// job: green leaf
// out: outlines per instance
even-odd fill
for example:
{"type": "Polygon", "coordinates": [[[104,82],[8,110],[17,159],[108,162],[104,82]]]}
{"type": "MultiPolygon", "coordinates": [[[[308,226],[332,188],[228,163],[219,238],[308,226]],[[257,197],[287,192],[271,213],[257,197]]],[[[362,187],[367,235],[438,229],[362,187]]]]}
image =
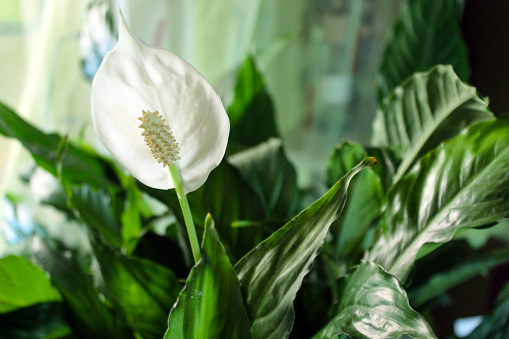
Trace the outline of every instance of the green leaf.
{"type": "Polygon", "coordinates": [[[124,205],[124,199],[118,194],[112,194],[102,189],[94,188],[86,185],[71,187],[69,200],[70,198],[71,207],[75,210],[82,221],[91,229],[100,233],[106,241],[118,248],[122,247],[123,242],[122,235],[122,225],[121,218],[124,205]]]}
{"type": "Polygon", "coordinates": [[[381,76],[380,91],[381,98],[388,95],[394,88],[413,73],[426,71],[436,64],[450,64],[462,80],[468,80],[470,72],[468,61],[468,51],[463,39],[459,23],[460,13],[456,1],[414,0],[409,0],[404,2],[400,17],[395,26],[392,37],[388,42],[383,54],[379,72],[381,76]]]}
{"type": "MultiPolygon", "coordinates": [[[[37,164],[55,176],[57,176],[58,154],[59,148],[65,141],[59,136],[55,134],[45,134],[28,123],[20,117],[13,111],[4,105],[0,103],[0,134],[10,137],[18,139],[23,145],[32,155],[37,164]]],[[[86,183],[96,187],[106,187],[118,185],[118,181],[110,164],[98,156],[90,149],[80,148],[71,144],[67,144],[65,152],[62,156],[61,173],[63,179],[71,183],[80,184],[86,183]]]]}
{"type": "Polygon", "coordinates": [[[487,105],[476,93],[475,88],[462,83],[453,71],[452,67],[439,65],[427,73],[416,73],[400,87],[396,88],[392,93],[381,105],[377,112],[373,125],[372,144],[378,146],[395,146],[402,149],[402,161],[392,181],[397,182],[415,162],[419,158],[442,142],[456,135],[463,129],[476,122],[492,119],[493,115],[487,111],[487,105]]]}
{"type": "MultiPolygon", "coordinates": [[[[224,160],[209,176],[205,184],[198,190],[188,195],[189,202],[194,215],[194,219],[203,229],[203,221],[208,213],[214,215],[217,231],[232,262],[235,262],[258,244],[267,234],[267,230],[261,227],[235,228],[231,225],[240,220],[248,220],[264,224],[265,218],[262,205],[257,195],[240,175],[239,171],[224,160]]],[[[173,211],[178,210],[174,203],[173,211]]]]}
{"type": "Polygon", "coordinates": [[[509,116],[500,119],[473,125],[465,133],[444,143],[419,161],[414,167],[411,172],[398,182],[389,193],[388,202],[383,217],[384,231],[366,258],[378,263],[388,271],[401,279],[405,278],[421,246],[429,242],[442,243],[450,240],[457,229],[464,227],[476,227],[489,225],[497,222],[509,214],[509,127],[509,116]]]}
{"type": "MultiPolygon", "coordinates": [[[[271,233],[273,229],[265,229],[265,217],[262,205],[257,195],[240,175],[239,171],[226,161],[222,161],[220,165],[212,171],[204,185],[196,191],[189,193],[187,196],[199,235],[203,233],[203,221],[208,213],[214,215],[217,231],[228,254],[233,263],[243,256],[271,233]],[[260,227],[233,227],[237,221],[251,221],[250,225],[260,225],[260,227]]],[[[167,191],[157,190],[141,185],[141,189],[169,206],[174,212],[180,224],[184,226],[184,221],[180,210],[180,206],[174,191],[167,191]]],[[[184,246],[188,246],[187,239],[184,246]]]]}
{"type": "MultiPolygon", "coordinates": [[[[46,187],[45,194],[41,199],[41,203],[50,205],[65,213],[69,217],[81,221],[92,230],[97,231],[102,235],[107,242],[119,248],[123,246],[127,240],[123,236],[123,217],[125,213],[124,207],[125,203],[125,193],[117,190],[107,190],[86,185],[69,185],[64,183],[64,189],[56,180],[54,185],[46,187]]],[[[126,224],[136,222],[131,219],[126,224]]]]}
{"type": "Polygon", "coordinates": [[[228,160],[233,166],[239,170],[240,174],[243,178],[258,195],[263,206],[267,219],[278,222],[285,222],[297,212],[299,200],[299,194],[296,182],[296,172],[284,153],[282,143],[280,139],[270,138],[268,141],[230,156],[228,160]]]}
{"type": "Polygon", "coordinates": [[[4,314],[0,314],[0,338],[17,339],[45,339],[72,338],[71,334],[71,329],[65,321],[65,311],[62,304],[58,302],[49,302],[47,303],[42,303],[23,308],[4,314]]]}
{"type": "Polygon", "coordinates": [[[206,223],[206,228],[202,250],[202,258],[192,270],[187,280],[186,284],[170,314],[167,331],[164,338],[171,339],[180,339],[251,338],[250,326],[246,310],[243,304],[239,280],[215,230],[212,218],[209,214],[206,223]]]}
{"type": "Polygon", "coordinates": [[[140,237],[143,226],[142,221],[142,216],[146,211],[146,207],[140,192],[133,177],[127,178],[126,189],[127,196],[126,201],[126,205],[122,213],[121,220],[122,225],[121,236],[122,234],[123,247],[128,255],[132,254],[140,240],[140,237]]]}
{"type": "Polygon", "coordinates": [[[291,330],[294,319],[293,301],[304,277],[310,270],[314,259],[320,250],[332,222],[338,218],[342,210],[346,200],[348,186],[352,178],[362,169],[375,163],[375,158],[368,158],[355,167],[340,180],[321,198],[294,218],[269,238],[264,241],[242,259],[235,267],[241,282],[245,300],[245,304],[250,318],[253,338],[287,338],[291,330]]]}
{"type": "Polygon", "coordinates": [[[263,79],[256,66],[252,56],[248,56],[238,73],[234,90],[234,98],[227,111],[231,124],[230,136],[228,143],[228,149],[230,154],[234,151],[238,151],[258,144],[270,138],[279,136],[276,126],[272,101],[265,88],[263,79]]]}
{"type": "Polygon", "coordinates": [[[401,161],[401,157],[398,150],[396,148],[386,147],[366,147],[366,154],[373,156],[378,160],[378,164],[374,169],[374,171],[379,177],[382,183],[383,191],[387,193],[392,185],[392,179],[401,161]]]}
{"type": "Polygon", "coordinates": [[[489,270],[496,267],[509,262],[509,248],[494,250],[480,256],[467,255],[463,255],[460,262],[456,265],[452,267],[448,267],[447,270],[442,270],[431,276],[421,285],[409,291],[409,296],[413,306],[417,308],[429,301],[441,295],[456,286],[476,276],[489,273],[489,270]]]}
{"type": "Polygon", "coordinates": [[[480,325],[469,335],[464,339],[503,339],[509,337],[509,284],[506,283],[502,291],[497,298],[497,304],[494,310],[489,315],[485,317],[480,325]]]}
{"type": "Polygon", "coordinates": [[[173,273],[167,269],[148,260],[126,257],[108,246],[95,241],[93,248],[98,261],[104,282],[101,287],[105,295],[117,309],[121,311],[130,327],[144,337],[162,337],[166,329],[167,317],[182,287],[173,273]]]}
{"type": "Polygon", "coordinates": [[[85,274],[73,257],[67,257],[51,249],[39,239],[33,239],[32,251],[37,261],[46,271],[50,273],[52,284],[59,290],[68,306],[69,310],[67,315],[73,328],[73,332],[81,337],[91,338],[96,337],[119,338],[132,338],[126,328],[122,328],[121,324],[116,320],[112,310],[107,307],[99,298],[99,293],[95,290],[91,276],[85,274]]]}
{"type": "Polygon", "coordinates": [[[4,258],[0,259],[0,313],[5,313],[13,311],[20,308],[29,306],[40,303],[48,302],[61,301],[61,297],[51,285],[49,279],[42,270],[24,258],[11,255],[4,258]]]}
{"type": "Polygon", "coordinates": [[[384,338],[392,338],[396,339],[405,334],[409,335],[416,339],[427,339],[436,337],[424,318],[410,307],[406,292],[395,277],[383,270],[380,266],[368,261],[363,261],[347,279],[337,314],[313,339],[326,338],[332,338],[343,333],[357,339],[384,338]]]}
{"type": "MultiPolygon", "coordinates": [[[[353,180],[349,189],[350,193],[343,212],[339,218],[331,228],[331,232],[335,238],[335,251],[334,255],[336,259],[346,260],[350,262],[357,262],[358,256],[362,256],[362,242],[366,235],[369,227],[381,214],[382,200],[382,190],[381,181],[377,174],[373,171],[363,171],[353,180]]],[[[347,169],[352,167],[368,156],[366,152],[360,145],[352,143],[344,143],[340,146],[335,148],[328,162],[328,183],[334,182],[347,173],[347,169]]]]}

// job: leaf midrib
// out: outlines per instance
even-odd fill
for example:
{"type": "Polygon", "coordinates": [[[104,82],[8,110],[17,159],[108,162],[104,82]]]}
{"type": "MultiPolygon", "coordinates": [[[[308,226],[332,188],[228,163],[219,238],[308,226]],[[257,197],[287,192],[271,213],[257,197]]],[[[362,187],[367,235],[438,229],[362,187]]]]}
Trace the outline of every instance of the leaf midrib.
{"type": "Polygon", "coordinates": [[[437,129],[446,119],[454,114],[459,108],[470,100],[475,99],[476,96],[474,91],[469,87],[466,87],[463,95],[461,94],[457,96],[457,100],[449,106],[454,108],[447,113],[449,114],[433,115],[433,117],[439,118],[435,120],[430,124],[430,128],[426,128],[425,131],[418,140],[415,146],[410,146],[406,152],[401,163],[398,168],[393,180],[393,184],[399,181],[406,172],[426,143],[437,129]]]}
{"type": "MultiPolygon", "coordinates": [[[[509,148],[505,148],[505,150],[495,156],[491,162],[479,172],[475,174],[467,185],[463,188],[458,191],[451,200],[444,205],[441,209],[431,220],[419,233],[409,244],[409,246],[406,246],[405,250],[399,254],[395,262],[389,267],[388,272],[394,273],[394,269],[398,267],[403,258],[405,258],[407,253],[414,247],[418,246],[417,251],[418,251],[420,247],[419,245],[421,238],[424,238],[424,235],[427,235],[427,231],[444,215],[448,212],[449,206],[453,205],[462,194],[460,193],[468,190],[484,173],[488,171],[498,162],[506,156],[509,157],[509,148]]],[[[463,226],[456,226],[453,230],[457,230],[463,226]]],[[[425,241],[421,244],[424,244],[428,241],[425,241]]],[[[398,276],[397,274],[394,275],[398,276]]]]}

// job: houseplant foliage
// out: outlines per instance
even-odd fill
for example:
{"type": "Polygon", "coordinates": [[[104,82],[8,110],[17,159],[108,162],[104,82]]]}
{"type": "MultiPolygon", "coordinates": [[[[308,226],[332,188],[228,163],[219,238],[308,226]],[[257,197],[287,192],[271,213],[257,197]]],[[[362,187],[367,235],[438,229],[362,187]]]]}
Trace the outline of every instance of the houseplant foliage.
{"type": "MultiPolygon", "coordinates": [[[[399,338],[403,333],[415,338],[435,338],[433,330],[419,311],[453,287],[478,273],[480,268],[492,268],[509,261],[507,248],[479,254],[455,238],[460,231],[476,228],[485,233],[509,215],[509,117],[493,117],[486,101],[465,80],[469,69],[464,53],[443,53],[443,45],[465,50],[458,31],[456,2],[446,2],[440,7],[435,0],[408,1],[381,63],[381,97],[370,144],[348,142],[335,147],[325,168],[329,190],[309,206],[301,205],[305,198],[296,185],[296,171],[287,157],[276,127],[271,100],[253,56],[248,56],[236,75],[231,106],[225,108],[231,122],[231,135],[222,160],[207,168],[205,178],[185,191],[198,236],[200,256],[194,264],[177,193],[145,185],[124,172],[117,162],[97,154],[91,147],[55,134],[46,134],[19,117],[13,110],[0,103],[0,134],[18,140],[31,153],[36,165],[53,175],[56,183],[40,202],[61,211],[69,221],[77,221],[86,231],[90,249],[83,252],[47,235],[42,224],[30,238],[29,260],[14,255],[0,259],[0,296],[0,336],[29,338],[287,338],[331,338],[343,333],[353,338],[399,338]],[[426,48],[422,58],[411,64],[403,61],[408,49],[426,48]],[[430,270],[425,279],[418,273],[438,260],[446,262],[447,270],[430,270]],[[454,262],[442,254],[452,249],[470,262],[454,262]],[[439,6],[441,18],[430,22],[422,19],[439,6]],[[395,74],[398,62],[405,62],[405,73],[395,74]],[[436,36],[445,27],[453,33],[436,36]],[[425,45],[420,34],[430,34],[425,45]]],[[[472,335],[476,338],[507,334],[507,293],[501,293],[496,309],[472,335]]],[[[185,88],[177,76],[172,89],[185,88]]],[[[155,93],[144,84],[138,93],[155,93]]]]}

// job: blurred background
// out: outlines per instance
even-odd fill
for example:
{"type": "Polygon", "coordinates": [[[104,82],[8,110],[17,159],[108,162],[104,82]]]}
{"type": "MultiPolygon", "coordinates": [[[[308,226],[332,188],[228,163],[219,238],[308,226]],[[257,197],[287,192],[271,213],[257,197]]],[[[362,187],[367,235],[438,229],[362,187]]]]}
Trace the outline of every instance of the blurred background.
{"type": "MultiPolygon", "coordinates": [[[[376,106],[376,73],[381,51],[399,11],[400,0],[276,0],[196,0],[190,1],[126,0],[93,1],[85,0],[0,0],[0,99],[26,119],[46,132],[56,132],[90,143],[97,149],[102,150],[91,125],[89,99],[92,79],[105,53],[116,44],[119,7],[130,27],[146,43],[170,50],[185,59],[201,72],[217,90],[226,104],[231,94],[224,90],[233,79],[238,68],[249,54],[253,55],[275,104],[278,125],[290,158],[298,169],[300,186],[305,187],[323,177],[325,163],[334,145],[348,138],[367,143],[376,106]]],[[[16,141],[0,138],[0,195],[10,192],[19,195],[27,194],[27,187],[19,180],[24,171],[31,171],[33,161],[16,141]]],[[[6,230],[6,205],[0,204],[0,221],[6,230]]]]}

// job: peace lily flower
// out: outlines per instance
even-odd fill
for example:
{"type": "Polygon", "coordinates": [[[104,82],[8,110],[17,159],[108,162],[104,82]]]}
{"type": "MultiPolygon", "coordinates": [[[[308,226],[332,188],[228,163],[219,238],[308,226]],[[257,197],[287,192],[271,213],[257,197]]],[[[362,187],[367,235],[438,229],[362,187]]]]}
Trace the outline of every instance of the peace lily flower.
{"type": "Polygon", "coordinates": [[[186,194],[199,188],[205,181],[210,173],[221,161],[225,152],[230,127],[228,117],[219,98],[210,85],[197,70],[175,55],[167,51],[149,46],[133,35],[120,12],[119,40],[114,49],[106,55],[92,83],[91,106],[93,124],[100,140],[121,165],[140,181],[150,187],[161,189],[170,189],[175,188],[183,214],[195,262],[199,261],[201,255],[195,228],[186,194]]]}
{"type": "Polygon", "coordinates": [[[172,189],[179,185],[175,172],[171,174],[167,166],[180,172],[184,194],[198,189],[205,181],[210,173],[221,161],[225,152],[230,126],[228,117],[218,96],[211,86],[199,72],[179,57],[167,51],[147,45],[132,33],[120,13],[119,39],[114,49],[106,55],[92,83],[91,106],[93,124],[99,138],[116,160],[141,182],[151,187],[161,189],[172,189]]]}

